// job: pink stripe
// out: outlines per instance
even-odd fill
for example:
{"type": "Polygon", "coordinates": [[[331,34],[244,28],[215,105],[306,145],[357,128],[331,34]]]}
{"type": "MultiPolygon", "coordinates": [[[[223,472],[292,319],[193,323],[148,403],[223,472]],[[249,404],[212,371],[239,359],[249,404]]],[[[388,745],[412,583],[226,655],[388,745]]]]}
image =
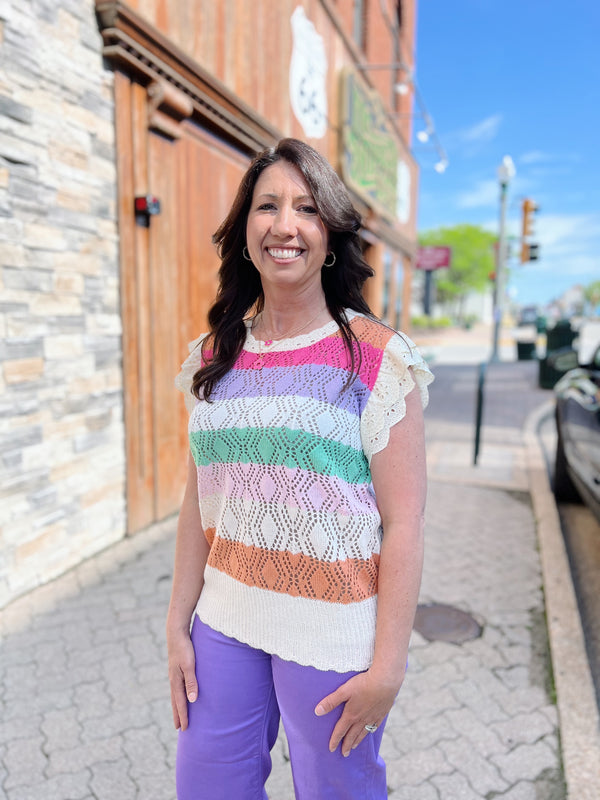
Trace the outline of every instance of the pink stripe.
{"type": "Polygon", "coordinates": [[[378,514],[377,506],[368,484],[349,484],[334,476],[325,476],[307,472],[297,468],[240,463],[236,465],[235,475],[230,473],[224,464],[212,464],[198,468],[198,490],[200,499],[215,494],[246,500],[256,503],[284,503],[291,508],[337,514],[378,514]]]}
{"type": "MultiPolygon", "coordinates": [[[[263,367],[289,367],[307,365],[323,365],[339,369],[349,370],[350,366],[349,360],[344,342],[339,336],[332,336],[307,347],[291,351],[271,352],[262,352],[263,367]]],[[[383,349],[362,341],[360,346],[362,358],[359,376],[364,385],[372,390],[376,380],[383,354],[383,349]]],[[[243,349],[233,368],[242,369],[252,369],[258,356],[243,349]]]]}

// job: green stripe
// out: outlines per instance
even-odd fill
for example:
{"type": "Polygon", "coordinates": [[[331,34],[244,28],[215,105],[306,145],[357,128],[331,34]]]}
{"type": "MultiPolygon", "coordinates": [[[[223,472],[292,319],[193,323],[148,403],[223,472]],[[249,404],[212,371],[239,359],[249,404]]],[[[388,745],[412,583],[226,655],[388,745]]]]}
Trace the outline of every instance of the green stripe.
{"type": "Polygon", "coordinates": [[[334,475],[350,483],[371,482],[370,470],[364,453],[350,446],[315,435],[283,427],[267,428],[243,428],[230,428],[217,431],[197,431],[190,434],[191,451],[197,466],[207,466],[212,463],[254,463],[268,465],[280,465],[290,468],[298,468],[325,475],[334,475]]]}

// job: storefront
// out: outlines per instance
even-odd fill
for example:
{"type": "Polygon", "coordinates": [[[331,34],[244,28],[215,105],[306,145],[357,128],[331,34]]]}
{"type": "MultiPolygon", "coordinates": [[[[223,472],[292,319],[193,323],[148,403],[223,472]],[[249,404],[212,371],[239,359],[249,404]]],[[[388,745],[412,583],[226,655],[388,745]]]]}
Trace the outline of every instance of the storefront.
{"type": "Polygon", "coordinates": [[[241,175],[255,153],[286,135],[305,139],[327,157],[347,184],[363,219],[362,236],[366,258],[376,271],[365,290],[372,308],[391,324],[407,329],[412,257],[416,248],[415,218],[418,172],[406,145],[410,132],[412,95],[395,91],[400,78],[413,69],[414,0],[364,3],[357,0],[199,0],[183,3],[178,0],[59,0],[50,7],[7,0],[1,14],[7,80],[1,90],[6,125],[0,145],[0,186],[4,209],[0,243],[4,285],[0,324],[5,335],[0,360],[5,428],[1,435],[6,476],[0,524],[0,606],[122,538],[178,511],[188,460],[184,403],[172,384],[191,340],[206,328],[206,314],[214,296],[219,262],[210,238],[228,211],[241,175]]]}

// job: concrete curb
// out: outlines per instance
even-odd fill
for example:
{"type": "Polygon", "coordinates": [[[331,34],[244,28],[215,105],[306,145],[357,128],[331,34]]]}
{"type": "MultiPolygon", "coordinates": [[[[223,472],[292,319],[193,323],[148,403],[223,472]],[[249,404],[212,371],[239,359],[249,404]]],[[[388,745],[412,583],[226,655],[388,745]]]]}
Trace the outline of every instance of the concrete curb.
{"type": "Polygon", "coordinates": [[[543,450],[538,434],[541,422],[553,413],[554,403],[549,401],[530,414],[525,423],[523,431],[530,488],[540,550],[549,640],[556,692],[561,736],[561,745],[568,800],[597,800],[600,783],[600,720],[593,683],[586,652],[583,631],[559,518],[549,480],[543,450]]]}

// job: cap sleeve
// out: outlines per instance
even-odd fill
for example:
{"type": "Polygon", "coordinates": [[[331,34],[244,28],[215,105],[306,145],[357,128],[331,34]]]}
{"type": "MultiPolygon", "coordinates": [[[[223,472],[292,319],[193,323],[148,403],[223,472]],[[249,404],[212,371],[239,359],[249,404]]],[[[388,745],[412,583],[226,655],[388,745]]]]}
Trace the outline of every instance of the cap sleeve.
{"type": "Polygon", "coordinates": [[[377,378],[369,399],[361,417],[361,438],[364,451],[370,464],[372,456],[386,447],[391,427],[402,419],[406,413],[405,397],[416,385],[420,396],[423,409],[427,406],[429,398],[428,385],[433,381],[434,376],[414,343],[405,334],[395,334],[389,341],[385,349],[377,378]]]}
{"type": "Polygon", "coordinates": [[[188,348],[190,353],[181,366],[181,370],[175,378],[175,387],[183,393],[186,407],[189,413],[193,410],[197,402],[197,398],[193,395],[191,390],[193,377],[202,364],[201,345],[207,334],[203,334],[189,343],[188,348]]]}

